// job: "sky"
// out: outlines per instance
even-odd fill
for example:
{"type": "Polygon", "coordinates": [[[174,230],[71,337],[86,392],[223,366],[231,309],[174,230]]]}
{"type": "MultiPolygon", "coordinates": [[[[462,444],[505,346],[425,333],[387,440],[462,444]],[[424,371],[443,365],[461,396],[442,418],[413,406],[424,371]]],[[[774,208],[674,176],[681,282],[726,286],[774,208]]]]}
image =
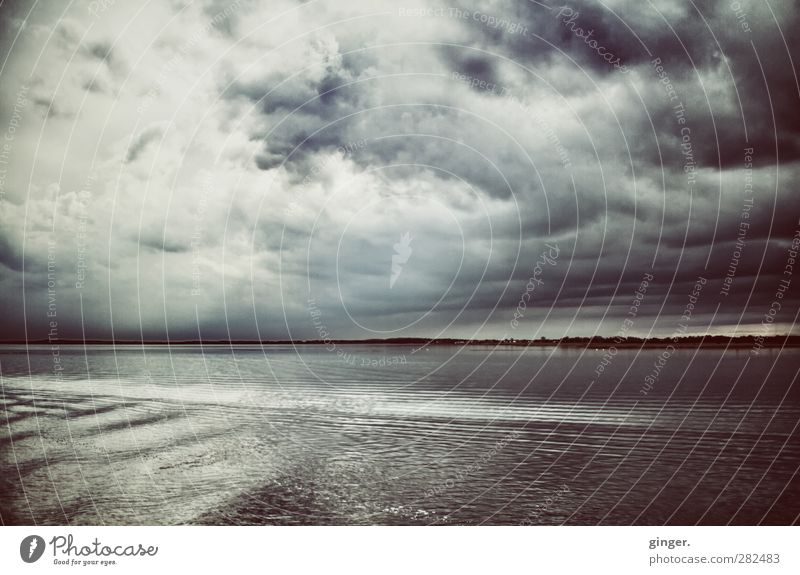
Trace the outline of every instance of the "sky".
{"type": "Polygon", "coordinates": [[[0,14],[0,339],[341,339],[407,337],[510,338],[796,333],[800,263],[794,264],[800,236],[800,111],[798,4],[774,0],[698,2],[671,0],[412,2],[238,0],[122,2],[3,2],[0,14]]]}

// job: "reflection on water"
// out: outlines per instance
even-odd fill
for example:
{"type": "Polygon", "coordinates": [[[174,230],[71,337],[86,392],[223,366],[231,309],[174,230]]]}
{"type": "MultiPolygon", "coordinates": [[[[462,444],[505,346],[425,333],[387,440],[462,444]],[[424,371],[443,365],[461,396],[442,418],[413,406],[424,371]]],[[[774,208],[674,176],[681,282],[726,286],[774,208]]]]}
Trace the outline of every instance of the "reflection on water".
{"type": "Polygon", "coordinates": [[[0,422],[0,518],[4,524],[705,524],[791,524],[799,520],[800,396],[795,379],[800,363],[798,351],[749,356],[745,351],[685,350],[674,353],[655,381],[642,390],[660,350],[620,351],[598,380],[595,370],[604,351],[502,348],[344,346],[346,359],[321,347],[96,347],[62,348],[63,378],[55,378],[50,348],[0,348],[3,417],[0,422]],[[403,356],[406,363],[380,360],[403,356]]]}

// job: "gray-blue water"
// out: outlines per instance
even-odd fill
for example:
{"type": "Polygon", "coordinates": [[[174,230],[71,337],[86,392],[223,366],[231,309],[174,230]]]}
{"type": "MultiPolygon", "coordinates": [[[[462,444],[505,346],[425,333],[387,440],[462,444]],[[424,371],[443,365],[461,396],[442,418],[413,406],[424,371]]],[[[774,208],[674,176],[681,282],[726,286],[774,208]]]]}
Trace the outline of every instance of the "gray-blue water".
{"type": "Polygon", "coordinates": [[[0,519],[7,524],[792,524],[800,512],[800,393],[797,382],[800,350],[766,351],[755,357],[746,350],[677,350],[647,384],[661,349],[620,350],[598,377],[604,351],[440,346],[419,350],[410,346],[272,346],[268,347],[62,346],[57,357],[49,347],[0,347],[0,519]]]}

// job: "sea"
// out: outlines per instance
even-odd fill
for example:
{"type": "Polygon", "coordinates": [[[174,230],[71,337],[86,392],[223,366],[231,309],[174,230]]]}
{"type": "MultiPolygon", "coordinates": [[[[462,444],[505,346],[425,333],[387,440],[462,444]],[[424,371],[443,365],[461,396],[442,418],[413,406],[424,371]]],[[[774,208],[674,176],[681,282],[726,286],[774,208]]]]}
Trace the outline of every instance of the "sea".
{"type": "Polygon", "coordinates": [[[798,349],[765,349],[756,355],[748,349],[582,349],[561,347],[361,345],[330,344],[296,345],[106,345],[0,346],[0,522],[10,525],[791,525],[800,518],[800,397],[798,349]]]}

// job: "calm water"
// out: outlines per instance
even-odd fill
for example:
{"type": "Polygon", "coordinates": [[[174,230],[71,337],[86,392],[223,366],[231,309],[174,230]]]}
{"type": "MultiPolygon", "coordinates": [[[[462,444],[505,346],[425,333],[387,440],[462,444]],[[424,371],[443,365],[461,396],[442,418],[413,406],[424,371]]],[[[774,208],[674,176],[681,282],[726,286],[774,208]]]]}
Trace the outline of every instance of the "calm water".
{"type": "Polygon", "coordinates": [[[680,350],[670,357],[646,395],[641,392],[661,350],[620,351],[599,377],[595,371],[604,351],[436,347],[419,351],[407,346],[339,346],[340,355],[321,346],[283,347],[67,347],[61,346],[62,378],[53,375],[54,359],[50,348],[0,347],[2,417],[0,421],[0,517],[4,524],[785,524],[797,523],[800,510],[800,392],[795,378],[800,367],[800,350],[768,351],[754,358],[746,351],[680,350]]]}

